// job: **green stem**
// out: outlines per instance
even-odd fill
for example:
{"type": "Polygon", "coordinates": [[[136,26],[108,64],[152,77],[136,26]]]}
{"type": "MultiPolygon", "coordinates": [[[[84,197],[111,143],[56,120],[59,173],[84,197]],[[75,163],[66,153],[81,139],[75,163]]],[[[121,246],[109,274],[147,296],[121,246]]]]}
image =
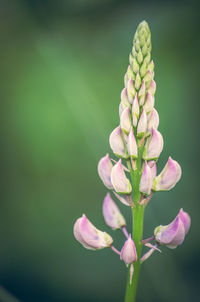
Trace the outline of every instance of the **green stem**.
{"type": "Polygon", "coordinates": [[[134,302],[136,298],[136,294],[139,276],[140,268],[140,260],[142,249],[142,244],[140,243],[142,239],[143,235],[143,227],[144,211],[145,207],[140,205],[139,203],[140,197],[141,195],[139,190],[139,186],[141,175],[141,167],[142,161],[141,156],[143,149],[142,151],[143,147],[139,152],[138,158],[136,164],[137,169],[134,172],[133,170],[129,162],[129,165],[128,163],[129,168],[131,167],[130,171],[133,188],[133,195],[134,199],[135,207],[132,208],[133,226],[133,240],[134,240],[137,252],[137,260],[134,264],[134,270],[132,282],[130,285],[130,267],[129,270],[127,280],[126,293],[125,298],[125,302],[134,302]]]}

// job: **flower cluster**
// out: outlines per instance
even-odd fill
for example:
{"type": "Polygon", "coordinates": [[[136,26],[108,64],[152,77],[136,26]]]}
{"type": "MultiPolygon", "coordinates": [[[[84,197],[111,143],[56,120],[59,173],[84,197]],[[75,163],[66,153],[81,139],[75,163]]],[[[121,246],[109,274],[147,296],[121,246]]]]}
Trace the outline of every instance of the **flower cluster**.
{"type": "MultiPolygon", "coordinates": [[[[155,103],[155,98],[156,84],[154,80],[154,64],[151,58],[151,34],[147,23],[144,20],[138,27],[134,37],[132,50],[129,57],[129,65],[124,80],[124,87],[121,93],[121,101],[119,107],[119,114],[120,120],[119,124],[111,133],[109,139],[110,146],[114,154],[119,160],[111,159],[108,153],[98,162],[98,173],[104,185],[110,190],[121,203],[132,208],[133,210],[141,207],[145,208],[152,197],[153,193],[157,191],[164,191],[172,189],[181,178],[181,168],[178,162],[169,157],[162,171],[157,176],[157,170],[156,163],[163,149],[163,139],[162,134],[158,131],[159,121],[159,117],[158,113],[154,107],[155,103]]],[[[176,217],[169,225],[156,227],[153,236],[148,239],[135,242],[126,229],[126,221],[109,192],[105,198],[103,204],[103,213],[106,224],[114,230],[121,229],[126,237],[123,247],[118,251],[113,245],[113,239],[107,233],[100,231],[89,221],[85,215],[77,220],[74,226],[74,234],[77,240],[86,248],[96,250],[109,247],[120,256],[127,266],[130,266],[130,283],[132,279],[134,268],[134,263],[138,261],[142,262],[148,258],[160,245],[164,245],[170,248],[174,248],[182,243],[190,227],[190,218],[188,214],[181,209],[176,217]],[[138,246],[139,244],[143,244],[151,249],[141,257],[138,246]],[[149,243],[155,239],[155,244],[149,243]]],[[[138,232],[137,228],[134,232],[138,232]]]]}

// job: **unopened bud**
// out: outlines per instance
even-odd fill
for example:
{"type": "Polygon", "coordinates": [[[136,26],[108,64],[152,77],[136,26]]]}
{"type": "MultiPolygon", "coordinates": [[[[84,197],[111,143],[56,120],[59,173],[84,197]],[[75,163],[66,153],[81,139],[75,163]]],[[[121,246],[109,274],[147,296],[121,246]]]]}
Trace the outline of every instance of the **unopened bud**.
{"type": "Polygon", "coordinates": [[[140,106],[144,106],[143,105],[145,101],[145,81],[143,81],[140,89],[138,93],[139,102],[140,106]]]}
{"type": "Polygon", "coordinates": [[[127,265],[133,263],[137,261],[137,253],[134,241],[133,240],[131,237],[131,235],[129,235],[129,237],[125,242],[121,250],[120,259],[124,261],[127,265]]]}
{"type": "Polygon", "coordinates": [[[133,60],[132,67],[135,74],[139,71],[139,65],[136,59],[134,58],[133,60]]]}
{"type": "Polygon", "coordinates": [[[133,81],[131,78],[127,83],[127,94],[129,103],[132,104],[133,99],[136,93],[133,83],[133,81]]]}
{"type": "Polygon", "coordinates": [[[135,79],[135,88],[138,90],[140,88],[141,82],[141,78],[139,72],[138,72],[135,79]]]}
{"type": "Polygon", "coordinates": [[[156,88],[156,83],[153,79],[150,84],[150,86],[148,90],[149,93],[153,96],[155,94],[156,88]]]}
{"type": "Polygon", "coordinates": [[[141,64],[143,60],[143,55],[140,49],[137,55],[137,60],[139,64],[141,64]]]}
{"type": "Polygon", "coordinates": [[[154,71],[154,63],[152,59],[148,66],[148,70],[152,72],[154,71]]]}

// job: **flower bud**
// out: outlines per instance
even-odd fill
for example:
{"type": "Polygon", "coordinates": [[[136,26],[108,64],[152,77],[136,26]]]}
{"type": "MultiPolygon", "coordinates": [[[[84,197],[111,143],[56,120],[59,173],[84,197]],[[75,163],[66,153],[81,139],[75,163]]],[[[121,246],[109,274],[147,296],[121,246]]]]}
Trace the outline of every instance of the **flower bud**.
{"type": "Polygon", "coordinates": [[[154,104],[155,100],[153,96],[148,92],[147,93],[146,101],[145,103],[143,108],[144,108],[147,114],[151,113],[152,109],[154,108],[154,104]]]}
{"type": "Polygon", "coordinates": [[[128,89],[124,88],[121,93],[121,102],[125,108],[126,107],[129,106],[128,95],[127,94],[127,90],[128,89]]]}
{"type": "Polygon", "coordinates": [[[103,204],[103,214],[105,221],[109,227],[110,226],[113,229],[119,229],[126,225],[126,222],[124,218],[119,209],[111,197],[109,193],[108,193],[105,198],[103,204]]]}
{"type": "Polygon", "coordinates": [[[133,158],[137,158],[138,156],[138,150],[137,145],[133,131],[132,127],[131,129],[128,137],[127,144],[128,154],[133,158]]]}
{"type": "Polygon", "coordinates": [[[142,78],[144,77],[147,71],[147,65],[145,61],[143,61],[143,63],[140,68],[140,74],[142,78]]]}
{"type": "Polygon", "coordinates": [[[145,99],[145,81],[143,81],[140,89],[138,93],[139,103],[141,107],[144,103],[145,99]]]}
{"type": "Polygon", "coordinates": [[[113,186],[111,182],[111,171],[113,167],[112,163],[110,159],[109,154],[105,154],[107,155],[102,158],[101,159],[98,164],[98,173],[105,186],[109,189],[113,189],[113,186]]]}
{"type": "Polygon", "coordinates": [[[143,60],[143,55],[141,50],[140,49],[137,55],[137,60],[139,64],[141,64],[143,60]]]}
{"type": "Polygon", "coordinates": [[[153,72],[154,68],[154,63],[152,59],[148,66],[148,70],[152,72],[153,72]]]}
{"type": "Polygon", "coordinates": [[[142,113],[139,120],[137,130],[137,136],[140,137],[138,138],[143,137],[146,132],[147,128],[147,116],[145,110],[143,109],[142,113]]]}
{"type": "Polygon", "coordinates": [[[127,155],[125,150],[124,143],[122,137],[122,132],[120,126],[119,126],[115,128],[110,135],[109,140],[110,146],[115,155],[125,158],[127,158],[127,155]]]}
{"type": "Polygon", "coordinates": [[[144,62],[147,66],[149,64],[151,59],[151,55],[150,52],[149,52],[144,59],[144,62]]]}
{"type": "Polygon", "coordinates": [[[153,128],[152,129],[152,133],[151,137],[148,138],[146,145],[144,149],[143,155],[143,159],[148,160],[153,160],[158,158],[163,149],[163,139],[161,133],[157,130],[153,128]]]}
{"type": "Polygon", "coordinates": [[[174,160],[170,157],[169,158],[165,166],[159,175],[154,179],[153,184],[153,188],[151,188],[155,191],[163,191],[172,189],[180,179],[182,173],[180,165],[174,160]]]}
{"type": "Polygon", "coordinates": [[[138,90],[140,88],[141,82],[141,78],[139,72],[136,74],[135,83],[135,88],[138,90]]]}
{"type": "Polygon", "coordinates": [[[132,126],[131,127],[130,112],[130,108],[128,107],[126,107],[123,111],[120,117],[120,126],[123,131],[127,134],[129,133],[132,126]]]}
{"type": "Polygon", "coordinates": [[[152,187],[153,180],[152,178],[151,169],[149,165],[148,166],[147,161],[145,161],[144,170],[143,168],[142,176],[140,181],[140,185],[139,189],[141,193],[148,195],[150,194],[152,187]]]}
{"type": "Polygon", "coordinates": [[[187,212],[184,212],[182,208],[181,208],[178,215],[182,222],[183,222],[185,230],[185,234],[187,234],[189,230],[191,223],[191,219],[187,212]]]}
{"type": "Polygon", "coordinates": [[[128,82],[131,78],[132,80],[135,79],[135,76],[130,65],[129,65],[127,69],[127,73],[126,71],[128,82]]]}
{"type": "Polygon", "coordinates": [[[149,70],[148,71],[144,78],[145,84],[147,89],[149,89],[152,79],[153,81],[153,76],[154,76],[152,72],[149,70]]]}
{"type": "Polygon", "coordinates": [[[87,218],[84,214],[75,222],[74,227],[74,235],[77,241],[79,241],[84,247],[88,249],[95,250],[102,249],[106,247],[110,247],[113,241],[112,237],[108,234],[97,229],[87,218]]]}
{"type": "Polygon", "coordinates": [[[137,93],[136,94],[136,95],[133,101],[132,108],[133,125],[135,127],[137,126],[137,122],[139,117],[139,107],[137,93]]]}
{"type": "Polygon", "coordinates": [[[132,66],[134,73],[137,73],[139,70],[139,65],[136,59],[134,57],[133,61],[132,66]]]}
{"type": "Polygon", "coordinates": [[[184,225],[182,221],[178,215],[177,216],[169,225],[163,226],[161,225],[157,227],[154,231],[155,240],[160,244],[163,245],[165,245],[170,248],[175,248],[183,243],[185,236],[185,230],[184,225]]]}
{"type": "Polygon", "coordinates": [[[156,88],[156,84],[154,80],[152,80],[150,84],[150,86],[148,90],[149,92],[152,96],[155,94],[156,88]]]}
{"type": "Polygon", "coordinates": [[[133,80],[131,78],[127,83],[127,90],[128,100],[130,104],[132,104],[134,96],[135,96],[136,92],[133,84],[133,80]]]}
{"type": "Polygon", "coordinates": [[[133,263],[137,261],[137,254],[135,244],[132,238],[131,239],[131,235],[129,235],[129,237],[125,242],[121,250],[121,252],[120,259],[124,261],[127,265],[133,263]]]}
{"type": "Polygon", "coordinates": [[[151,169],[152,180],[153,179],[156,177],[157,173],[157,169],[156,162],[154,161],[149,161],[148,164],[151,169]]]}
{"type": "Polygon", "coordinates": [[[130,194],[132,190],[132,187],[130,182],[126,176],[122,166],[121,159],[113,166],[111,173],[111,181],[114,188],[117,193],[126,194],[130,194]]]}
{"type": "Polygon", "coordinates": [[[159,117],[158,113],[155,108],[153,108],[151,114],[149,114],[148,119],[148,132],[152,131],[152,128],[156,129],[156,131],[159,125],[159,117]]]}

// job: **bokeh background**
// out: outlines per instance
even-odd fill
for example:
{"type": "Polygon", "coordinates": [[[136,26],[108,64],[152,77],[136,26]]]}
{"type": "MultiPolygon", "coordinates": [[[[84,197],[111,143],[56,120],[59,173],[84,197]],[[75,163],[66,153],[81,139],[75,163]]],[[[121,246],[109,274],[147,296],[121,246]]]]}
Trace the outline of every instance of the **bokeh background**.
{"type": "MultiPolygon", "coordinates": [[[[84,212],[100,228],[112,233],[103,220],[101,207],[106,191],[97,174],[97,164],[99,159],[110,150],[108,142],[109,134],[118,123],[118,106],[123,85],[123,77],[126,70],[133,37],[137,24],[144,19],[149,23],[152,33],[153,50],[152,54],[155,64],[155,77],[157,84],[156,107],[160,115],[160,130],[164,136],[165,146],[158,165],[161,170],[169,155],[178,160],[182,166],[183,174],[181,182],[170,192],[157,193],[145,211],[145,236],[150,236],[155,226],[169,223],[176,215],[180,207],[189,212],[192,218],[192,228],[183,245],[175,250],[164,249],[162,254],[155,253],[142,267],[138,292],[138,302],[197,301],[199,296],[200,268],[199,214],[200,210],[199,193],[199,125],[200,103],[199,91],[200,67],[200,21],[198,1],[176,1],[68,0],[23,0],[0,0],[0,106],[1,110],[0,127],[1,136],[0,161],[0,285],[22,302],[107,301],[114,302],[123,301],[126,279],[126,266],[108,249],[97,252],[86,251],[74,239],[72,232],[74,220],[84,212]]],[[[131,218],[129,208],[119,205],[127,219],[130,227],[131,218]]],[[[113,233],[113,237],[120,240],[115,244],[119,248],[124,237],[119,233],[113,233]]],[[[1,294],[0,298],[2,302],[14,302],[1,294]]]]}

